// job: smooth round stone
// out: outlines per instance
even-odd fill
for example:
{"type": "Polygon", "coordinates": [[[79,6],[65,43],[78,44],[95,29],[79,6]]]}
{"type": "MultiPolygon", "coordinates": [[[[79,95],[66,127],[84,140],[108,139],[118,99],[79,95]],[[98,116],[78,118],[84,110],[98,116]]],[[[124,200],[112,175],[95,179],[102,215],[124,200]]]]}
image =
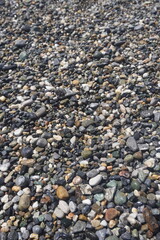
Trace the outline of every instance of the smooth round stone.
{"type": "Polygon", "coordinates": [[[65,214],[68,214],[70,209],[68,203],[62,200],[60,200],[58,206],[65,214]]]}
{"type": "Polygon", "coordinates": [[[93,169],[88,172],[86,173],[88,174],[86,174],[88,178],[92,178],[98,175],[99,174],[99,170],[97,169],[93,169]]]}
{"type": "Polygon", "coordinates": [[[94,197],[95,200],[100,202],[100,201],[104,200],[104,196],[105,197],[103,193],[99,193],[101,194],[95,194],[94,197]]]}
{"type": "Polygon", "coordinates": [[[72,201],[69,202],[69,207],[71,212],[75,212],[77,207],[77,205],[72,201]]]}
{"type": "Polygon", "coordinates": [[[133,179],[131,183],[131,188],[134,190],[140,190],[141,186],[139,181],[135,179],[133,179]]]}
{"type": "Polygon", "coordinates": [[[90,179],[89,182],[90,186],[95,186],[99,184],[102,180],[102,176],[100,174],[90,179]]]}
{"type": "Polygon", "coordinates": [[[39,225],[35,225],[35,227],[34,225],[32,229],[33,233],[39,234],[38,235],[42,233],[42,229],[39,225]]]}
{"type": "Polygon", "coordinates": [[[60,219],[64,217],[64,212],[58,207],[56,207],[54,211],[54,213],[56,216],[56,217],[60,218],[60,219]]]}
{"type": "Polygon", "coordinates": [[[21,155],[25,158],[31,158],[33,153],[33,149],[29,147],[23,147],[21,150],[21,155]]]}
{"type": "Polygon", "coordinates": [[[26,186],[28,182],[29,181],[25,178],[27,177],[22,176],[18,176],[15,181],[16,185],[19,186],[26,186]]]}
{"type": "Polygon", "coordinates": [[[68,192],[63,186],[59,186],[56,191],[56,194],[59,199],[64,200],[68,198],[69,196],[68,192]]]}
{"type": "Polygon", "coordinates": [[[116,205],[124,205],[122,204],[126,203],[127,199],[125,194],[122,192],[121,191],[117,191],[114,198],[114,201],[116,205]]]}
{"type": "Polygon", "coordinates": [[[46,147],[48,143],[46,139],[45,138],[41,138],[39,139],[38,139],[37,143],[36,143],[38,147],[43,148],[45,148],[46,147]]]}
{"type": "Polygon", "coordinates": [[[145,161],[144,162],[145,165],[149,168],[154,168],[156,161],[154,158],[151,158],[145,161]]]}
{"type": "Polygon", "coordinates": [[[75,185],[81,184],[82,182],[82,178],[80,176],[76,176],[75,178],[74,176],[72,183],[75,185]]]}

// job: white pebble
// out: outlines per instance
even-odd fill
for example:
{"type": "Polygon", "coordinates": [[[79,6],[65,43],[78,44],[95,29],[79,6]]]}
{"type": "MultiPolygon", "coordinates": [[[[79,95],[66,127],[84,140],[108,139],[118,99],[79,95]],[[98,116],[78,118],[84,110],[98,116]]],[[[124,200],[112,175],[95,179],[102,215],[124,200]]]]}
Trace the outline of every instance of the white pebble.
{"type": "Polygon", "coordinates": [[[22,133],[23,132],[23,128],[18,128],[20,129],[16,129],[14,132],[15,137],[16,136],[20,136],[22,133]]]}
{"type": "Polygon", "coordinates": [[[87,205],[91,205],[91,203],[92,203],[90,199],[86,199],[82,201],[82,203],[87,205]]]}
{"type": "Polygon", "coordinates": [[[100,174],[94,177],[89,180],[89,184],[92,186],[96,186],[97,185],[101,182],[102,178],[102,176],[100,174]]]}
{"type": "Polygon", "coordinates": [[[62,200],[60,200],[58,206],[65,214],[68,214],[70,209],[68,204],[66,204],[68,203],[62,200]]]}

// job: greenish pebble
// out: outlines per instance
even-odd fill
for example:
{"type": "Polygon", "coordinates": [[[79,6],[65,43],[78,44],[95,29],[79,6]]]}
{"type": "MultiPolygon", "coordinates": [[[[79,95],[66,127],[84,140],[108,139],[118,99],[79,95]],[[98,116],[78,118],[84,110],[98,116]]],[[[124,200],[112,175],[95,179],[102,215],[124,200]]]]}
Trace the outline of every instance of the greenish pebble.
{"type": "Polygon", "coordinates": [[[108,182],[106,186],[109,187],[117,187],[118,189],[122,188],[122,182],[121,181],[111,180],[112,181],[108,182]]]}
{"type": "Polygon", "coordinates": [[[23,220],[22,222],[21,220],[20,227],[23,227],[27,226],[27,221],[23,220]]]}
{"type": "Polygon", "coordinates": [[[108,163],[112,163],[115,162],[116,159],[114,158],[107,158],[106,162],[108,163]]]}
{"type": "Polygon", "coordinates": [[[87,159],[87,158],[91,157],[92,153],[92,151],[90,150],[83,150],[81,154],[81,157],[82,155],[83,159],[87,159]]]}
{"type": "Polygon", "coordinates": [[[104,239],[106,240],[118,240],[120,239],[116,236],[110,236],[106,238],[104,239]]]}
{"type": "Polygon", "coordinates": [[[138,173],[138,177],[141,182],[144,182],[146,179],[149,173],[148,171],[146,172],[142,170],[139,170],[138,173]]]}
{"type": "Polygon", "coordinates": [[[38,218],[39,221],[42,222],[44,221],[44,216],[42,215],[41,214],[38,218]]]}
{"type": "Polygon", "coordinates": [[[133,159],[133,155],[129,154],[125,156],[124,161],[127,162],[131,162],[133,159]]]}
{"type": "Polygon", "coordinates": [[[98,194],[95,194],[94,197],[95,200],[100,202],[100,201],[104,200],[104,194],[102,193],[98,194]]]}
{"type": "Polygon", "coordinates": [[[154,171],[160,171],[160,163],[158,164],[156,164],[154,168],[154,171]]]}
{"type": "Polygon", "coordinates": [[[134,190],[140,190],[141,186],[140,187],[140,182],[138,180],[134,179],[133,179],[131,183],[131,188],[134,190]]]}
{"type": "Polygon", "coordinates": [[[112,151],[112,156],[115,158],[119,158],[120,154],[119,155],[119,151],[114,151],[113,153],[112,151]]]}
{"type": "Polygon", "coordinates": [[[122,204],[126,203],[127,199],[125,194],[122,192],[121,191],[117,191],[114,198],[114,201],[116,205],[124,205],[122,204]]]}
{"type": "Polygon", "coordinates": [[[27,58],[27,53],[24,51],[19,54],[19,58],[22,62],[23,61],[27,58]]]}
{"type": "Polygon", "coordinates": [[[132,235],[133,237],[138,238],[139,235],[137,229],[133,229],[132,231],[132,235]]]}
{"type": "Polygon", "coordinates": [[[108,187],[117,187],[117,181],[116,180],[112,180],[110,181],[105,185],[108,187]]]}

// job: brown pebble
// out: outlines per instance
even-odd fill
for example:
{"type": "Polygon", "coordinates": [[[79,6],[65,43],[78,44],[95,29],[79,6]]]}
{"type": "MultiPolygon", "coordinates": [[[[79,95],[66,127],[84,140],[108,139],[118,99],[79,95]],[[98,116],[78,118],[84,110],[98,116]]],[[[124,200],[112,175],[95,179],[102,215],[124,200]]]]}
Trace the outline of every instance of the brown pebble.
{"type": "Polygon", "coordinates": [[[56,191],[56,194],[58,198],[64,200],[68,198],[69,196],[68,192],[63,186],[59,186],[56,191]]]}
{"type": "Polygon", "coordinates": [[[137,151],[139,152],[135,152],[133,155],[134,159],[138,159],[139,160],[143,159],[143,155],[141,151],[137,151]]]}
{"type": "Polygon", "coordinates": [[[86,216],[82,214],[79,215],[79,220],[86,221],[88,220],[86,216]]]}
{"type": "Polygon", "coordinates": [[[41,200],[40,202],[43,203],[50,203],[51,202],[51,198],[48,196],[44,196],[41,200]]]}
{"type": "Polygon", "coordinates": [[[153,215],[151,211],[146,207],[145,209],[144,207],[143,214],[144,218],[146,222],[148,225],[149,230],[154,233],[158,232],[159,228],[159,227],[158,223],[156,219],[153,215]]]}
{"type": "Polygon", "coordinates": [[[153,236],[154,235],[152,231],[148,230],[146,234],[147,239],[151,239],[153,236]]]}
{"type": "Polygon", "coordinates": [[[105,215],[105,220],[108,221],[112,220],[117,217],[117,216],[121,213],[114,208],[110,208],[106,210],[105,215]]]}

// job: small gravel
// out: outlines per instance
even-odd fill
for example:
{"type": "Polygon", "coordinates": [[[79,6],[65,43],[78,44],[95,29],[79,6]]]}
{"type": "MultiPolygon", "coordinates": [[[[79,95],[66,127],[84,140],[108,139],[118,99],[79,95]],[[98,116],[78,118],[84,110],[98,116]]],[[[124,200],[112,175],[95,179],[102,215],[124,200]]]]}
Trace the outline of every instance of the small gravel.
{"type": "Polygon", "coordinates": [[[2,17],[0,21],[0,141],[0,239],[7,240],[26,240],[30,239],[39,240],[84,240],[137,240],[149,239],[156,240],[160,239],[160,131],[159,127],[160,117],[159,94],[160,83],[159,56],[159,18],[160,6],[158,0],[141,1],[137,0],[92,0],[88,1],[66,0],[22,0],[0,0],[0,12],[2,17]]]}

